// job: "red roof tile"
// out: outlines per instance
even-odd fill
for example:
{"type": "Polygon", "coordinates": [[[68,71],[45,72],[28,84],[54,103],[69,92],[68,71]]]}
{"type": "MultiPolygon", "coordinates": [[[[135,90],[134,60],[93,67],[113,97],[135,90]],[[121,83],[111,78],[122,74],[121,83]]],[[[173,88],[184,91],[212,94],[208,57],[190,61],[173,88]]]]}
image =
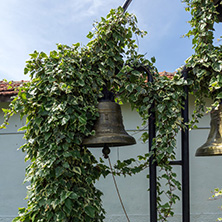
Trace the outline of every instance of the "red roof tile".
{"type": "Polygon", "coordinates": [[[11,101],[11,97],[16,95],[18,92],[18,87],[24,83],[24,82],[28,82],[24,80],[20,81],[12,81],[10,82],[0,81],[0,102],[9,102],[11,101]]]}
{"type": "Polygon", "coordinates": [[[23,80],[21,81],[14,81],[10,82],[0,81],[0,95],[7,95],[5,96],[11,95],[9,96],[16,95],[18,92],[18,87],[24,83],[25,82],[27,82],[23,80]]]}
{"type": "Polygon", "coordinates": [[[162,71],[164,72],[159,72],[160,76],[166,76],[170,79],[174,78],[172,77],[177,73],[175,72],[170,72],[162,71]]]}

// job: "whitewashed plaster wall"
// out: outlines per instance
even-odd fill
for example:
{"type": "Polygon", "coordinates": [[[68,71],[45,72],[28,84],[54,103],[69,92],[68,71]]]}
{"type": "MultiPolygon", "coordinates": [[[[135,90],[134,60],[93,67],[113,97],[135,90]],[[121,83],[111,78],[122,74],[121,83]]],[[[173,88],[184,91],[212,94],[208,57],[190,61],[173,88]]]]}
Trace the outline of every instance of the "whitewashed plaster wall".
{"type": "MultiPolygon", "coordinates": [[[[27,164],[24,163],[24,159],[25,155],[21,150],[18,150],[19,147],[24,144],[25,140],[23,138],[23,133],[16,132],[25,122],[20,120],[18,116],[13,116],[7,129],[0,130],[0,222],[7,222],[12,221],[12,218],[16,216],[18,211],[18,207],[24,207],[27,203],[23,200],[26,196],[26,185],[23,184],[25,173],[25,169],[27,164]]],[[[5,108],[9,105],[6,103],[0,103],[0,108],[5,108]]],[[[3,114],[0,110],[0,125],[3,121],[3,114]]]]}
{"type": "MultiPolygon", "coordinates": [[[[198,125],[199,128],[190,132],[190,193],[191,222],[208,222],[215,221],[222,213],[218,208],[222,204],[222,200],[209,200],[212,191],[217,187],[222,187],[221,171],[222,169],[222,157],[195,157],[196,149],[202,145],[206,140],[209,130],[209,115],[206,115],[198,125]]],[[[20,121],[19,116],[14,116],[10,121],[8,128],[0,131],[0,222],[9,222],[16,216],[18,207],[23,207],[27,203],[24,199],[26,195],[26,185],[22,184],[25,174],[25,168],[27,164],[24,163],[24,155],[21,150],[17,150],[24,142],[22,133],[18,133],[17,129],[24,124],[24,121],[20,121]]],[[[149,169],[147,169],[138,175],[124,178],[120,177],[116,178],[118,186],[122,199],[131,222],[142,222],[149,221],[149,192],[147,191],[149,182],[146,178],[149,169]]],[[[112,164],[115,164],[116,160],[120,160],[135,157],[148,151],[148,145],[143,143],[139,138],[142,132],[138,131],[137,127],[141,122],[139,116],[135,111],[131,111],[130,105],[123,105],[122,109],[124,124],[129,134],[133,135],[137,140],[137,144],[129,147],[112,148],[110,156],[112,164]]],[[[104,193],[103,202],[106,212],[106,222],[122,222],[127,221],[125,217],[118,198],[111,175],[97,182],[96,186],[104,193]]],[[[175,207],[175,216],[167,220],[170,222],[177,222],[182,221],[181,216],[181,201],[175,207]]],[[[102,156],[101,149],[94,148],[90,150],[97,157],[102,156]]],[[[180,158],[180,135],[178,135],[178,146],[177,153],[178,161],[180,158]]],[[[181,166],[174,166],[179,178],[181,178],[181,166]]],[[[3,114],[0,110],[0,123],[3,119],[3,114]]],[[[7,103],[1,103],[0,107],[6,107],[7,103]]],[[[191,108],[193,103],[191,99],[190,106],[191,108]]]]}

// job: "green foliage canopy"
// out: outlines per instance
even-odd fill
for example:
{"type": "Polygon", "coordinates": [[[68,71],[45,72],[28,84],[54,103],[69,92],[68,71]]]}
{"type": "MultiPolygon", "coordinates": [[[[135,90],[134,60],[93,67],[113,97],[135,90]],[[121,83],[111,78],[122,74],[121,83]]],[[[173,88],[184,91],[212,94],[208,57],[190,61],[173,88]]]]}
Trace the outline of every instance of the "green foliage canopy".
{"type": "MultiPolygon", "coordinates": [[[[213,23],[218,22],[213,2],[209,0],[184,0],[188,6],[186,10],[191,11],[192,17],[190,23],[193,28],[187,35],[192,36],[195,54],[188,59],[186,66],[190,69],[188,81],[183,80],[180,68],[172,79],[159,75],[158,71],[154,66],[155,59],[148,60],[142,55],[137,52],[137,44],[133,38],[134,34],[143,37],[146,33],[138,29],[135,16],[123,12],[122,8],[110,11],[106,18],[102,18],[100,22],[94,24],[95,32],[90,32],[87,36],[90,40],[86,46],[82,46],[78,43],[70,46],[58,44],[57,49],[47,54],[34,51],[25,68],[25,73],[30,75],[31,81],[20,88],[19,92],[10,105],[10,109],[5,110],[5,122],[2,127],[8,124],[8,118],[15,113],[20,113],[21,118],[25,116],[27,121],[25,126],[20,130],[26,130],[25,135],[27,142],[21,149],[27,153],[26,160],[32,161],[27,168],[26,181],[30,181],[28,192],[28,207],[19,209],[19,216],[12,221],[39,222],[62,221],[66,222],[89,221],[103,221],[105,212],[102,206],[101,197],[102,193],[94,185],[101,175],[106,176],[110,171],[103,163],[99,163],[87,148],[81,145],[83,138],[93,134],[93,126],[98,114],[97,106],[98,98],[102,97],[102,90],[105,85],[121,102],[129,102],[133,108],[137,110],[143,120],[143,125],[146,126],[149,117],[148,110],[153,102],[155,103],[156,123],[157,136],[153,142],[153,151],[144,155],[138,155],[137,159],[132,158],[124,161],[118,161],[115,167],[115,174],[120,175],[133,175],[148,167],[151,155],[153,155],[161,171],[158,177],[158,221],[167,221],[167,216],[173,216],[173,206],[179,198],[175,193],[176,189],[182,189],[169,162],[175,160],[176,136],[180,129],[185,127],[181,115],[184,95],[183,86],[190,85],[190,92],[196,96],[196,100],[194,118],[191,123],[195,123],[202,114],[204,97],[212,97],[218,105],[221,95],[221,78],[222,62],[221,46],[213,46],[213,23]],[[153,74],[153,83],[147,82],[146,68],[153,74]],[[164,190],[161,185],[164,181],[168,188],[164,190]],[[162,196],[169,197],[166,202],[162,202],[162,196]]],[[[148,139],[148,133],[143,133],[142,138],[145,143],[148,139]]]]}

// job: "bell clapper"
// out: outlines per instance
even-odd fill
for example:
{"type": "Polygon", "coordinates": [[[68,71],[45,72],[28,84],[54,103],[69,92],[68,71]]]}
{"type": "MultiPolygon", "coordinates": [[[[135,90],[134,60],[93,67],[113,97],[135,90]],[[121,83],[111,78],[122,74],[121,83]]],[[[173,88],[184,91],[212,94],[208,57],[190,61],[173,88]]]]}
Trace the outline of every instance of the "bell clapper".
{"type": "Polygon", "coordinates": [[[104,144],[104,146],[102,150],[103,155],[105,159],[108,159],[109,156],[108,155],[110,152],[109,146],[106,144],[104,144]]]}

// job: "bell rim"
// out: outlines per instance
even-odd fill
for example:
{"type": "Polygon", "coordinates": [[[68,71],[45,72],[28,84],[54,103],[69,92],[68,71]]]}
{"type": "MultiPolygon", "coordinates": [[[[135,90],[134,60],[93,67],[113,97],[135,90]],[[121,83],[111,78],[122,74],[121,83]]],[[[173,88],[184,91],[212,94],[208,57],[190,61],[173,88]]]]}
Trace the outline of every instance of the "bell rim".
{"type": "Polygon", "coordinates": [[[221,156],[222,154],[222,145],[221,145],[217,147],[210,145],[212,146],[205,147],[201,147],[196,150],[195,156],[221,156]]]}
{"type": "Polygon", "coordinates": [[[103,134],[103,136],[93,136],[85,139],[85,140],[83,143],[84,146],[95,148],[104,147],[105,144],[109,146],[110,147],[117,147],[135,145],[136,143],[136,142],[135,138],[129,135],[113,134],[109,134],[111,135],[106,135],[105,138],[103,134]]]}

